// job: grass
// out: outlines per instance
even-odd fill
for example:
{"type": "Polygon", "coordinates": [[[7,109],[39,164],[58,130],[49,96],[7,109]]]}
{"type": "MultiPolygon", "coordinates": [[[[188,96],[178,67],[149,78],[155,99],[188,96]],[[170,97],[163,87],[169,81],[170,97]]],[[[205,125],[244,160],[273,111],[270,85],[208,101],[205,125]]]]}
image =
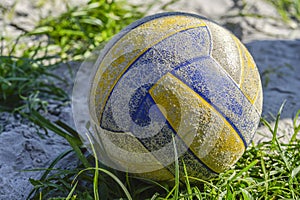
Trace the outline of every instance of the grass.
{"type": "MultiPolygon", "coordinates": [[[[239,11],[233,14],[229,13],[222,16],[221,19],[240,18],[241,16],[248,26],[255,30],[255,32],[260,32],[264,34],[269,36],[276,37],[276,34],[262,29],[257,27],[255,22],[255,20],[253,24],[249,19],[267,19],[272,20],[275,25],[279,22],[284,26],[288,26],[291,29],[298,29],[300,20],[300,0],[263,0],[267,3],[274,7],[277,11],[278,15],[272,15],[265,13],[261,12],[257,13],[253,2],[245,0],[233,0],[234,4],[233,7],[239,11]]],[[[228,23],[227,28],[234,30],[238,28],[236,23],[228,23]]]]}
{"type": "Polygon", "coordinates": [[[299,24],[300,20],[300,0],[266,0],[275,6],[279,14],[280,14],[284,21],[289,22],[287,21],[293,20],[297,21],[299,24]]]}
{"type": "Polygon", "coordinates": [[[46,97],[63,101],[68,99],[68,95],[60,88],[55,84],[58,82],[64,82],[64,80],[58,76],[50,72],[47,68],[51,67],[50,65],[46,66],[40,64],[40,60],[35,59],[24,56],[20,57],[8,56],[0,56],[0,110],[5,111],[10,111],[16,108],[22,109],[22,101],[28,101],[33,98],[41,104],[44,102],[38,99],[46,97]],[[47,76],[47,79],[43,78],[47,76]]]}
{"type": "Polygon", "coordinates": [[[143,17],[143,13],[139,12],[136,6],[129,5],[124,1],[94,0],[90,0],[88,4],[79,8],[71,8],[60,16],[58,17],[49,17],[41,21],[36,30],[30,33],[36,35],[47,35],[52,45],[59,49],[58,55],[63,59],[80,60],[86,58],[94,48],[98,46],[102,43],[109,40],[112,36],[119,32],[123,27],[140,18],[143,17]]]}
{"type": "MultiPolygon", "coordinates": [[[[296,21],[294,22],[299,23],[300,21],[300,0],[264,0],[274,6],[282,18],[282,20],[288,23],[291,21],[296,21]]],[[[242,10],[246,7],[247,3],[247,1],[243,0],[237,0],[236,3],[235,4],[239,5],[239,1],[241,5],[240,4],[240,9],[242,10]]],[[[242,15],[246,16],[259,17],[257,18],[266,17],[268,16],[265,16],[253,14],[246,14],[242,12],[242,15]]]]}
{"type": "MultiPolygon", "coordinates": [[[[179,169],[179,165],[177,160],[175,172],[176,176],[173,184],[157,182],[141,178],[128,174],[110,169],[102,165],[95,160],[91,154],[85,154],[86,150],[81,148],[81,143],[77,133],[69,127],[61,122],[52,123],[37,112],[32,111],[29,118],[36,123],[55,132],[68,140],[74,151],[81,163],[76,169],[65,170],[55,169],[55,164],[72,151],[67,151],[55,160],[45,172],[40,180],[30,180],[35,187],[31,194],[33,199],[39,199],[40,195],[48,198],[56,194],[74,199],[173,199],[262,199],[300,199],[300,140],[295,137],[299,134],[300,126],[297,121],[300,111],[298,111],[294,119],[294,131],[293,135],[288,143],[283,143],[277,137],[278,125],[283,106],[279,110],[276,118],[274,127],[272,127],[268,121],[262,119],[262,123],[268,128],[273,137],[270,141],[261,143],[257,146],[251,145],[243,156],[233,168],[221,174],[215,179],[207,181],[193,177],[189,177],[183,164],[183,169],[179,169]],[[179,180],[179,170],[185,171],[185,182],[179,180]],[[55,172],[50,175],[50,170],[55,172]]],[[[93,154],[97,154],[94,150],[93,154]]]]}
{"type": "MultiPolygon", "coordinates": [[[[95,150],[92,155],[84,148],[77,132],[67,125],[60,121],[52,122],[41,115],[37,110],[44,109],[48,99],[58,99],[62,101],[69,101],[68,95],[56,83],[65,81],[60,77],[55,75],[54,70],[70,61],[80,61],[89,56],[92,50],[108,40],[125,26],[135,20],[144,16],[136,6],[132,6],[123,1],[91,0],[86,6],[71,8],[65,13],[57,17],[49,17],[42,20],[34,30],[24,33],[12,43],[1,46],[0,63],[0,111],[18,111],[24,116],[43,128],[54,132],[67,140],[71,148],[60,155],[51,163],[47,169],[35,169],[44,172],[40,179],[30,179],[30,182],[34,187],[27,199],[82,199],[86,200],[93,199],[187,199],[242,199],[246,200],[257,199],[300,199],[300,141],[295,137],[299,134],[300,126],[297,121],[300,114],[300,109],[296,114],[294,122],[294,132],[289,143],[283,143],[277,138],[278,124],[283,107],[281,107],[275,120],[275,124],[273,128],[268,121],[262,119],[262,124],[267,127],[273,136],[272,140],[256,145],[251,145],[235,166],[214,179],[207,181],[188,176],[184,163],[181,169],[177,159],[175,170],[176,177],[173,183],[157,182],[114,170],[102,165],[94,158],[95,150]],[[57,168],[58,164],[67,157],[72,155],[77,157],[79,163],[76,168],[68,169],[57,168]],[[36,42],[28,47],[23,43],[29,39],[36,42]],[[184,181],[179,180],[179,170],[185,173],[184,181]]],[[[274,1],[267,0],[275,5],[285,20],[299,20],[299,1],[285,0],[274,1]]],[[[164,8],[177,1],[173,0],[164,4],[164,8]]],[[[1,36],[2,41],[7,39],[1,36]]]]}

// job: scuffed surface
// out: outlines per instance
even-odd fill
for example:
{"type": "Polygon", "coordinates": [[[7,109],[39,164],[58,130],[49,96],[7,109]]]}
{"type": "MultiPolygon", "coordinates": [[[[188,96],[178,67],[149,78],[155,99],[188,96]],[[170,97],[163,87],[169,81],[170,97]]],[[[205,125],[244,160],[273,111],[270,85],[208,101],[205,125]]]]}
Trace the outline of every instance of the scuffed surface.
{"type": "MultiPolygon", "coordinates": [[[[182,0],[177,4],[169,8],[172,9],[191,12],[203,15],[212,19],[227,27],[239,38],[246,44],[255,60],[261,74],[264,87],[264,103],[263,116],[275,115],[284,99],[288,100],[282,114],[284,119],[280,123],[279,131],[281,135],[290,136],[293,131],[291,118],[300,107],[299,103],[300,95],[300,86],[299,82],[300,78],[299,58],[300,46],[300,29],[285,25],[281,22],[270,19],[263,18],[259,19],[250,17],[246,19],[241,17],[227,18],[220,18],[224,15],[236,14],[236,9],[231,9],[235,2],[242,2],[240,1],[222,0],[210,1],[204,0],[190,1],[182,0]]],[[[41,166],[40,162],[33,161],[29,154],[39,155],[32,152],[37,151],[41,155],[37,158],[43,158],[42,164],[45,168],[53,158],[65,150],[68,146],[58,138],[50,134],[52,143],[46,141],[39,138],[36,134],[35,128],[26,121],[20,121],[20,118],[7,113],[1,113],[0,122],[0,199],[23,199],[28,193],[31,186],[28,181],[29,177],[36,178],[40,176],[40,172],[27,172],[17,170],[19,169],[32,169],[34,164],[41,166]]],[[[40,15],[38,9],[33,6],[36,1],[32,0],[23,0],[18,9],[19,14],[14,18],[14,23],[27,30],[32,28],[37,21],[40,15]]],[[[246,0],[254,6],[249,7],[249,11],[274,17],[278,17],[276,10],[262,0],[246,0]]],[[[1,28],[3,27],[2,33],[8,35],[17,35],[21,31],[1,19],[0,24],[1,28]]],[[[255,143],[271,137],[269,131],[264,128],[257,131],[263,132],[264,136],[254,138],[255,143]]],[[[56,7],[51,5],[54,1],[47,1],[50,5],[42,14],[47,14],[50,9],[53,13],[62,9],[56,9],[59,5],[57,0],[55,0],[56,7]]],[[[66,121],[72,120],[69,114],[71,109],[67,106],[65,112],[60,113],[61,120],[66,121]]],[[[10,9],[14,1],[5,0],[0,2],[3,3],[10,9]]],[[[144,4],[145,0],[129,0],[133,2],[144,4]]],[[[161,12],[154,8],[151,13],[161,12]]],[[[284,139],[287,142],[289,137],[284,139]]],[[[268,118],[273,121],[271,117],[268,118]]]]}

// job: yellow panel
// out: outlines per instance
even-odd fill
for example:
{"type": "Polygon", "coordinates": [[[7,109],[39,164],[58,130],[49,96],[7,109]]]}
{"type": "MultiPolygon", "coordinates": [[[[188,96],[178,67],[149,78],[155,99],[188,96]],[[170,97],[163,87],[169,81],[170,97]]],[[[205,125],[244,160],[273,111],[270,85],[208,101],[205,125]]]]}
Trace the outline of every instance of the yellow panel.
{"type": "Polygon", "coordinates": [[[207,166],[212,170],[219,173],[223,171],[235,163],[238,158],[242,155],[245,149],[242,139],[240,137],[223,116],[216,110],[204,99],[181,81],[168,72],[151,88],[149,92],[156,104],[160,104],[159,108],[163,107],[162,112],[170,124],[177,134],[197,157],[207,166]]]}
{"type": "MultiPolygon", "coordinates": [[[[109,160],[116,164],[116,169],[121,169],[125,171],[136,173],[144,173],[149,175],[154,171],[161,173],[156,177],[162,180],[167,180],[173,178],[173,176],[141,143],[138,139],[129,132],[123,133],[106,131],[102,129],[102,134],[99,135],[101,141],[104,146],[106,154],[109,160]]],[[[99,160],[103,160],[105,158],[100,157],[99,160]]]]}
{"type": "Polygon", "coordinates": [[[250,54],[245,47],[242,48],[244,63],[245,63],[244,72],[242,76],[242,81],[240,86],[242,90],[252,104],[254,104],[255,100],[256,100],[258,95],[259,95],[261,89],[261,85],[259,73],[253,60],[253,59],[250,54]]]}
{"type": "MultiPolygon", "coordinates": [[[[223,129],[220,133],[220,135],[215,144],[214,149],[209,152],[205,157],[201,158],[201,161],[206,164],[209,168],[218,173],[222,172],[231,167],[243,154],[245,150],[245,148],[243,142],[242,142],[237,134],[235,134],[235,130],[228,124],[225,123],[225,125],[223,129]]],[[[196,152],[197,147],[199,144],[195,142],[193,142],[190,148],[197,156],[197,150],[196,152]]]]}
{"type": "Polygon", "coordinates": [[[261,115],[262,111],[263,101],[263,93],[262,86],[260,85],[258,90],[256,98],[254,102],[254,106],[257,110],[260,115],[261,115]]]}
{"type": "Polygon", "coordinates": [[[164,168],[162,169],[151,172],[142,173],[138,174],[137,175],[141,177],[147,178],[158,181],[172,181],[170,180],[174,179],[174,175],[171,173],[170,172],[168,169],[164,168]]]}
{"type": "Polygon", "coordinates": [[[129,66],[143,53],[152,46],[166,38],[180,31],[201,26],[205,26],[205,23],[201,20],[197,18],[181,15],[183,16],[168,16],[152,20],[141,25],[130,31],[116,42],[102,60],[94,78],[91,92],[91,96],[96,98],[90,100],[91,107],[97,110],[94,116],[98,118],[104,107],[108,97],[116,83],[129,66]],[[111,66],[113,62],[116,66],[111,66]]]}

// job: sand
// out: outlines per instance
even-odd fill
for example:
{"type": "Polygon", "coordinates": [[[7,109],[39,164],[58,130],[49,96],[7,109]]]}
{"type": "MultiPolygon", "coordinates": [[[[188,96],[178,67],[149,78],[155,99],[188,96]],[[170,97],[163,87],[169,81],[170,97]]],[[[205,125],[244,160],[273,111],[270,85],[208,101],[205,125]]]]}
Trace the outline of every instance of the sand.
{"type": "MultiPolygon", "coordinates": [[[[262,18],[242,18],[236,15],[238,10],[233,7],[235,1],[227,0],[222,0],[208,1],[204,0],[192,1],[182,1],[168,8],[169,10],[186,11],[196,13],[207,17],[230,29],[234,33],[245,43],[255,60],[262,77],[264,93],[263,116],[269,120],[274,121],[271,115],[276,115],[277,111],[284,100],[287,100],[280,123],[280,130],[279,134],[284,136],[283,140],[288,141],[289,137],[292,133],[292,118],[300,107],[300,69],[299,65],[300,61],[300,29],[297,24],[291,23],[288,25],[284,24],[277,20],[262,18]]],[[[66,142],[58,136],[51,132],[43,139],[37,133],[38,130],[43,136],[46,132],[30,122],[21,118],[20,116],[9,113],[0,113],[0,200],[5,199],[17,200],[26,198],[32,187],[28,180],[31,178],[38,178],[42,173],[38,171],[26,171],[39,168],[46,168],[53,159],[66,150],[70,148],[66,142]]],[[[17,25],[23,29],[30,30],[41,16],[50,12],[54,15],[64,11],[57,0],[47,4],[46,9],[40,10],[35,6],[31,0],[24,0],[17,8],[17,14],[12,21],[13,23],[9,25],[9,19],[5,18],[0,19],[0,27],[3,27],[2,34],[8,34],[17,35],[21,32],[13,25],[17,25]]],[[[70,103],[65,103],[61,106],[62,102],[50,101],[48,106],[49,112],[44,115],[52,121],[59,119],[74,127],[70,103]]],[[[249,3],[245,11],[279,18],[278,15],[273,7],[268,4],[261,1],[247,0],[249,3]]],[[[260,127],[254,139],[255,143],[271,137],[265,127],[260,127]]],[[[6,0],[0,3],[8,8],[12,5],[13,1],[6,0]]],[[[148,12],[150,13],[161,12],[156,6],[148,12]]],[[[73,0],[70,4],[77,5],[85,1],[73,0]]],[[[68,71],[58,72],[64,76],[68,76],[68,71]]],[[[134,3],[139,3],[144,2],[139,0],[130,0],[134,3]]],[[[74,67],[77,69],[79,64],[73,63],[74,67]]]]}

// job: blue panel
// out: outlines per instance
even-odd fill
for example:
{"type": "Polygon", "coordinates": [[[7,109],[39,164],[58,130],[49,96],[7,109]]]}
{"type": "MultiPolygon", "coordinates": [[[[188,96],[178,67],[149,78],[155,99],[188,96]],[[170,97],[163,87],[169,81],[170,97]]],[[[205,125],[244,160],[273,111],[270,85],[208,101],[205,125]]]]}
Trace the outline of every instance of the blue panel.
{"type": "Polygon", "coordinates": [[[152,86],[152,84],[148,85],[150,84],[139,87],[136,91],[131,97],[129,104],[129,108],[130,116],[131,117],[133,122],[134,122],[138,125],[143,127],[149,125],[151,122],[151,120],[149,116],[149,110],[155,103],[148,93],[148,91],[152,86]]]}

